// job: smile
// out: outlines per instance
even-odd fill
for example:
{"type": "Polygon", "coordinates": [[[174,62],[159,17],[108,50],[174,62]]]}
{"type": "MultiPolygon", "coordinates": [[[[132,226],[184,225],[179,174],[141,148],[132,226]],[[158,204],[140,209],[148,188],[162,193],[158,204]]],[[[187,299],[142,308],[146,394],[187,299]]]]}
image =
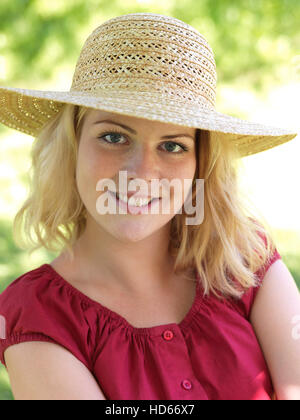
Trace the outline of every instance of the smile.
{"type": "Polygon", "coordinates": [[[151,209],[154,205],[160,201],[160,198],[149,199],[145,198],[135,198],[131,196],[128,201],[128,196],[122,194],[120,195],[109,190],[108,190],[110,194],[114,197],[118,205],[123,209],[129,211],[135,211],[133,212],[139,211],[143,212],[143,211],[151,209]]]}

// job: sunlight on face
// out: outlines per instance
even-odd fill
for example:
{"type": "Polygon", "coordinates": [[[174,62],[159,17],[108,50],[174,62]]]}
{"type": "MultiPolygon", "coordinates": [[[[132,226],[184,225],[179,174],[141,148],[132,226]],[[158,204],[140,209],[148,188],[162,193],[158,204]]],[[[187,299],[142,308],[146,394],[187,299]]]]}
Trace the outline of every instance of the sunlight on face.
{"type": "MultiPolygon", "coordinates": [[[[171,211],[164,215],[161,210],[156,214],[119,214],[99,214],[96,207],[97,200],[101,194],[105,193],[96,190],[97,183],[101,180],[106,179],[113,181],[117,192],[119,191],[119,171],[127,171],[128,184],[131,180],[142,179],[149,187],[149,191],[151,196],[151,180],[160,180],[165,179],[170,182],[175,179],[180,181],[183,189],[184,181],[191,187],[196,169],[195,141],[196,129],[107,112],[95,110],[89,110],[85,117],[79,141],[78,158],[76,172],[76,180],[79,193],[88,213],[88,219],[112,235],[124,241],[138,241],[150,235],[168,224],[184,203],[184,194],[178,204],[174,204],[174,192],[170,191],[171,211]]],[[[139,187],[134,191],[139,192],[139,187]]]]}

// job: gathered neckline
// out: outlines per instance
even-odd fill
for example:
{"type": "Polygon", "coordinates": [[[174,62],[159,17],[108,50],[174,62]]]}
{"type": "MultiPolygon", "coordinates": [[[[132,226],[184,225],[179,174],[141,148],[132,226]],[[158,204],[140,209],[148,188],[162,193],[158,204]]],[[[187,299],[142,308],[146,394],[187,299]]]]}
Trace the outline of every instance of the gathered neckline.
{"type": "Polygon", "coordinates": [[[154,335],[161,334],[165,330],[169,328],[186,330],[191,324],[194,318],[195,314],[199,311],[201,302],[200,295],[200,279],[197,271],[195,268],[196,291],[193,303],[189,310],[180,323],[171,323],[149,327],[136,327],[131,324],[121,315],[105,306],[99,302],[94,300],[79,290],[60,275],[50,264],[47,263],[40,266],[40,269],[44,269],[53,275],[53,277],[81,299],[97,309],[99,309],[110,317],[116,320],[121,324],[122,324],[133,333],[141,334],[154,335]]]}

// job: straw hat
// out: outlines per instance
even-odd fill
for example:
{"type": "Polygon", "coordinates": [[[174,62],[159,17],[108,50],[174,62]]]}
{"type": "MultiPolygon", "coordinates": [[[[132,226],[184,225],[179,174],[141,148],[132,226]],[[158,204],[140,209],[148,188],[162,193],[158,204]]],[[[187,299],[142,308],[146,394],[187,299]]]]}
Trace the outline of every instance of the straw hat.
{"type": "Polygon", "coordinates": [[[213,51],[206,40],[195,28],[173,17],[150,13],[135,13],[117,17],[106,21],[89,36],[84,45],[77,63],[70,91],[46,91],[30,90],[7,87],[0,87],[0,121],[7,126],[36,137],[44,125],[51,118],[67,103],[79,105],[110,112],[218,132],[220,139],[226,138],[235,143],[243,157],[272,148],[293,139],[298,133],[284,129],[272,127],[240,119],[217,112],[215,108],[217,75],[213,51]]]}

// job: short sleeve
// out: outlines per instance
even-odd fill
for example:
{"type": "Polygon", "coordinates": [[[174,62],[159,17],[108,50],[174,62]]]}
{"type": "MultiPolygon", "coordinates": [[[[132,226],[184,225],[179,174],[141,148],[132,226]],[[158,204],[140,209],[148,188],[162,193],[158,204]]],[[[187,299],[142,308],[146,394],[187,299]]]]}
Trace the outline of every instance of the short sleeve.
{"type": "Polygon", "coordinates": [[[88,345],[88,338],[90,335],[89,327],[86,321],[80,301],[76,300],[76,296],[69,296],[66,291],[55,284],[55,281],[38,268],[22,275],[9,285],[0,295],[0,311],[2,331],[0,337],[0,361],[6,367],[4,356],[4,352],[9,346],[23,342],[34,341],[38,341],[51,342],[62,346],[68,350],[90,370],[92,365],[90,359],[90,349],[88,345]]]}
{"type": "MultiPolygon", "coordinates": [[[[258,283],[256,287],[252,287],[245,292],[240,299],[234,300],[234,304],[243,315],[249,320],[250,318],[251,310],[257,294],[262,284],[262,282],[268,270],[277,260],[282,258],[276,247],[275,248],[272,254],[262,266],[255,273],[258,283]]],[[[266,236],[262,236],[264,241],[266,245],[266,236]]]]}
{"type": "Polygon", "coordinates": [[[252,288],[251,305],[251,307],[259,290],[261,286],[266,273],[273,263],[282,258],[277,249],[276,247],[274,251],[274,252],[264,265],[256,272],[257,276],[259,280],[259,284],[255,287],[252,288]]]}

